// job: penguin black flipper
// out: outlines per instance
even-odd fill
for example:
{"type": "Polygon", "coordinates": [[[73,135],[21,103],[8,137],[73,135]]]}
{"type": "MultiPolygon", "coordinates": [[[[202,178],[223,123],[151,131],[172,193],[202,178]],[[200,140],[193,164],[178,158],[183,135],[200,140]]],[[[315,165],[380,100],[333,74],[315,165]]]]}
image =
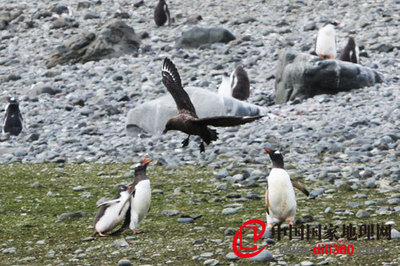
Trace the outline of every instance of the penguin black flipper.
{"type": "Polygon", "coordinates": [[[108,206],[110,205],[119,203],[121,201],[118,199],[111,199],[113,200],[108,200],[104,202],[100,203],[102,204],[97,205],[97,208],[99,208],[103,206],[108,206]]]}
{"type": "Polygon", "coordinates": [[[302,192],[307,196],[309,196],[309,194],[310,194],[308,190],[306,189],[300,184],[296,181],[292,180],[291,179],[293,187],[297,188],[298,189],[302,192]]]}

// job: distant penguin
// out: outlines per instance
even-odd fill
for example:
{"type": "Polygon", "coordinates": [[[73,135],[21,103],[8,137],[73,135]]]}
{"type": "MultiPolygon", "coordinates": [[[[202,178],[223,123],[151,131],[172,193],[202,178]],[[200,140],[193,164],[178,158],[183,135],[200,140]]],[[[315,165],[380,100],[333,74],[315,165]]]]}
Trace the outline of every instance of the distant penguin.
{"type": "Polygon", "coordinates": [[[102,203],[97,206],[99,208],[98,212],[95,217],[94,223],[95,233],[99,233],[100,236],[109,236],[105,233],[113,230],[117,225],[121,224],[130,206],[130,200],[131,196],[134,191],[132,186],[127,187],[125,186],[121,186],[118,191],[118,195],[115,199],[109,200],[102,203]]]}
{"type": "Polygon", "coordinates": [[[232,97],[241,100],[246,100],[250,95],[250,82],[247,73],[241,65],[239,65],[231,75],[231,79],[232,97]]]}
{"type": "Polygon", "coordinates": [[[346,61],[354,63],[359,64],[359,49],[353,37],[349,37],[348,41],[346,45],[342,51],[340,55],[340,60],[342,61],[346,61]]]}
{"type": "Polygon", "coordinates": [[[168,19],[168,25],[172,24],[171,23],[171,20],[169,11],[168,6],[165,0],[159,0],[159,1],[154,11],[154,20],[157,26],[163,26],[168,19]]]}
{"type": "Polygon", "coordinates": [[[268,228],[272,228],[274,224],[280,224],[285,221],[288,221],[289,225],[293,225],[295,218],[297,204],[294,191],[294,186],[307,195],[309,195],[308,191],[302,187],[299,183],[291,180],[289,175],[284,168],[283,155],[279,151],[266,148],[263,150],[267,151],[273,163],[272,165],[272,169],[267,179],[268,185],[265,196],[266,207],[267,211],[266,215],[268,228]]]}
{"type": "Polygon", "coordinates": [[[55,11],[54,17],[58,18],[63,17],[70,17],[72,16],[72,12],[70,8],[67,6],[63,5],[59,5],[55,8],[54,13],[55,11]]]}
{"type": "Polygon", "coordinates": [[[15,135],[15,136],[19,135],[22,130],[23,126],[23,119],[19,108],[19,104],[17,100],[13,97],[5,97],[3,98],[9,102],[5,108],[5,114],[3,126],[3,134],[7,132],[11,135],[15,135]]]}
{"type": "Polygon", "coordinates": [[[145,156],[142,163],[135,168],[135,172],[134,181],[132,185],[135,190],[135,195],[132,196],[130,202],[131,203],[130,210],[130,219],[129,228],[135,233],[140,233],[137,229],[139,225],[145,217],[150,210],[151,202],[151,190],[150,181],[146,174],[147,167],[152,160],[147,161],[145,156]]]}
{"type": "Polygon", "coordinates": [[[315,52],[319,57],[327,59],[335,59],[336,55],[336,47],[335,30],[335,26],[339,26],[339,23],[335,22],[330,22],[330,23],[326,25],[318,31],[316,43],[316,47],[315,52]]]}
{"type": "Polygon", "coordinates": [[[229,76],[228,73],[224,72],[221,77],[222,77],[222,80],[220,85],[218,89],[218,94],[225,97],[232,97],[231,81],[229,76]]]}
{"type": "Polygon", "coordinates": [[[250,93],[250,84],[248,76],[246,72],[240,64],[231,74],[228,78],[227,72],[223,73],[222,77],[222,81],[218,89],[219,95],[227,97],[231,97],[235,98],[239,100],[245,100],[249,97],[250,93]]]}

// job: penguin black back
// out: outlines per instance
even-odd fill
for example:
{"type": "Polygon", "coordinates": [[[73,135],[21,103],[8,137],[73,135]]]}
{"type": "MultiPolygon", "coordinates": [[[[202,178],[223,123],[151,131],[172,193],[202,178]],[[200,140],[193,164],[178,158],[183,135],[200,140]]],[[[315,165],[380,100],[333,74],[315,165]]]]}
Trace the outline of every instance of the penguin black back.
{"type": "Polygon", "coordinates": [[[19,135],[22,130],[23,124],[22,125],[23,119],[19,108],[19,104],[18,102],[15,98],[11,97],[5,97],[4,99],[8,100],[8,104],[6,107],[6,111],[4,119],[3,129],[3,133],[7,132],[11,135],[15,135],[15,136],[19,135]]]}
{"type": "Polygon", "coordinates": [[[157,26],[163,26],[168,19],[168,25],[170,25],[171,21],[168,6],[165,0],[159,0],[159,1],[154,11],[154,20],[157,26]]]}
{"type": "Polygon", "coordinates": [[[247,73],[241,65],[239,65],[235,70],[233,74],[231,88],[232,86],[232,97],[233,97],[240,100],[246,100],[250,95],[250,82],[247,73]]]}
{"type": "Polygon", "coordinates": [[[272,149],[265,148],[264,150],[268,153],[273,163],[272,168],[280,168],[284,169],[284,163],[283,156],[280,151],[276,150],[272,150],[272,149]]]}
{"type": "Polygon", "coordinates": [[[353,37],[349,37],[348,41],[346,45],[342,51],[340,55],[340,60],[342,61],[346,61],[354,63],[359,64],[359,50],[353,37]]]}

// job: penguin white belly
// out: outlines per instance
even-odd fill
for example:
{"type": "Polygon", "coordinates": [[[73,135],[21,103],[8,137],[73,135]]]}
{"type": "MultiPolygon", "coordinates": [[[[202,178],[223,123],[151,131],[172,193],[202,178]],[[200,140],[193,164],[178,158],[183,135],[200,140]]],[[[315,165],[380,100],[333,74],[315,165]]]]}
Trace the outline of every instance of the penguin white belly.
{"type": "Polygon", "coordinates": [[[268,178],[268,184],[269,216],[267,213],[267,223],[275,223],[282,222],[286,220],[294,221],[295,214],[296,210],[296,202],[294,190],[289,176],[287,172],[283,169],[276,168],[272,169],[268,178]]]}
{"type": "Polygon", "coordinates": [[[131,230],[135,230],[147,214],[149,210],[151,203],[151,193],[150,180],[141,180],[135,187],[135,195],[131,200],[131,219],[129,227],[131,230]]]}
{"type": "Polygon", "coordinates": [[[229,77],[224,77],[223,76],[222,81],[218,89],[218,94],[225,97],[232,97],[232,89],[231,89],[229,77]]]}
{"type": "Polygon", "coordinates": [[[332,56],[334,59],[336,56],[336,50],[335,35],[335,31],[332,25],[328,25],[320,30],[318,33],[316,44],[316,48],[315,52],[319,55],[324,56],[332,56]]]}
{"type": "Polygon", "coordinates": [[[126,196],[121,198],[121,200],[119,203],[111,205],[112,206],[107,206],[105,211],[103,215],[96,224],[95,227],[96,232],[100,232],[104,233],[112,230],[113,229],[122,222],[130,205],[128,199],[129,195],[126,196]]]}

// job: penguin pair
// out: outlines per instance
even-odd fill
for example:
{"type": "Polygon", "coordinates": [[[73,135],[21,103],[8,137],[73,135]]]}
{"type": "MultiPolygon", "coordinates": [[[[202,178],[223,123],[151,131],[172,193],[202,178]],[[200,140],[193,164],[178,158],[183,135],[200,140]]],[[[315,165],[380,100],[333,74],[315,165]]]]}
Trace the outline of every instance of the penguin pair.
{"type": "MultiPolygon", "coordinates": [[[[329,59],[336,59],[336,43],[335,30],[335,26],[339,26],[340,24],[336,22],[331,22],[326,25],[318,31],[315,50],[315,54],[322,58],[329,59]]],[[[340,61],[346,61],[354,63],[359,64],[359,49],[353,37],[349,37],[348,41],[346,45],[340,54],[340,61]]]]}
{"type": "Polygon", "coordinates": [[[268,153],[272,161],[272,169],[267,179],[268,185],[265,195],[267,225],[268,230],[276,224],[280,224],[283,222],[287,221],[289,225],[294,225],[297,204],[293,186],[295,187],[308,196],[309,192],[301,185],[292,179],[284,168],[284,162],[282,153],[279,151],[266,148],[264,150],[268,153]]]}
{"type": "Polygon", "coordinates": [[[2,131],[4,135],[4,133],[8,133],[15,136],[19,135],[22,130],[23,126],[23,119],[19,108],[19,104],[17,100],[13,97],[4,97],[3,99],[8,101],[8,103],[5,108],[5,113],[3,127],[2,131]]]}
{"type": "Polygon", "coordinates": [[[146,174],[147,165],[153,160],[146,161],[146,156],[141,163],[135,167],[135,174],[133,183],[128,188],[124,186],[119,189],[118,195],[115,199],[107,201],[99,205],[100,208],[95,218],[94,223],[95,233],[99,233],[100,236],[109,236],[106,233],[111,231],[125,220],[123,226],[111,235],[119,234],[128,227],[135,233],[140,233],[137,229],[139,225],[145,217],[150,209],[151,201],[151,192],[150,181],[146,174]]]}
{"type": "Polygon", "coordinates": [[[168,20],[168,25],[171,25],[171,20],[169,11],[168,6],[165,0],[159,0],[158,4],[157,5],[154,10],[154,20],[156,25],[159,26],[163,26],[168,20]]]}
{"type": "Polygon", "coordinates": [[[222,77],[222,81],[218,89],[218,94],[225,97],[232,97],[241,100],[246,100],[250,95],[250,82],[247,73],[240,64],[231,74],[230,76],[225,72],[222,77]]]}

